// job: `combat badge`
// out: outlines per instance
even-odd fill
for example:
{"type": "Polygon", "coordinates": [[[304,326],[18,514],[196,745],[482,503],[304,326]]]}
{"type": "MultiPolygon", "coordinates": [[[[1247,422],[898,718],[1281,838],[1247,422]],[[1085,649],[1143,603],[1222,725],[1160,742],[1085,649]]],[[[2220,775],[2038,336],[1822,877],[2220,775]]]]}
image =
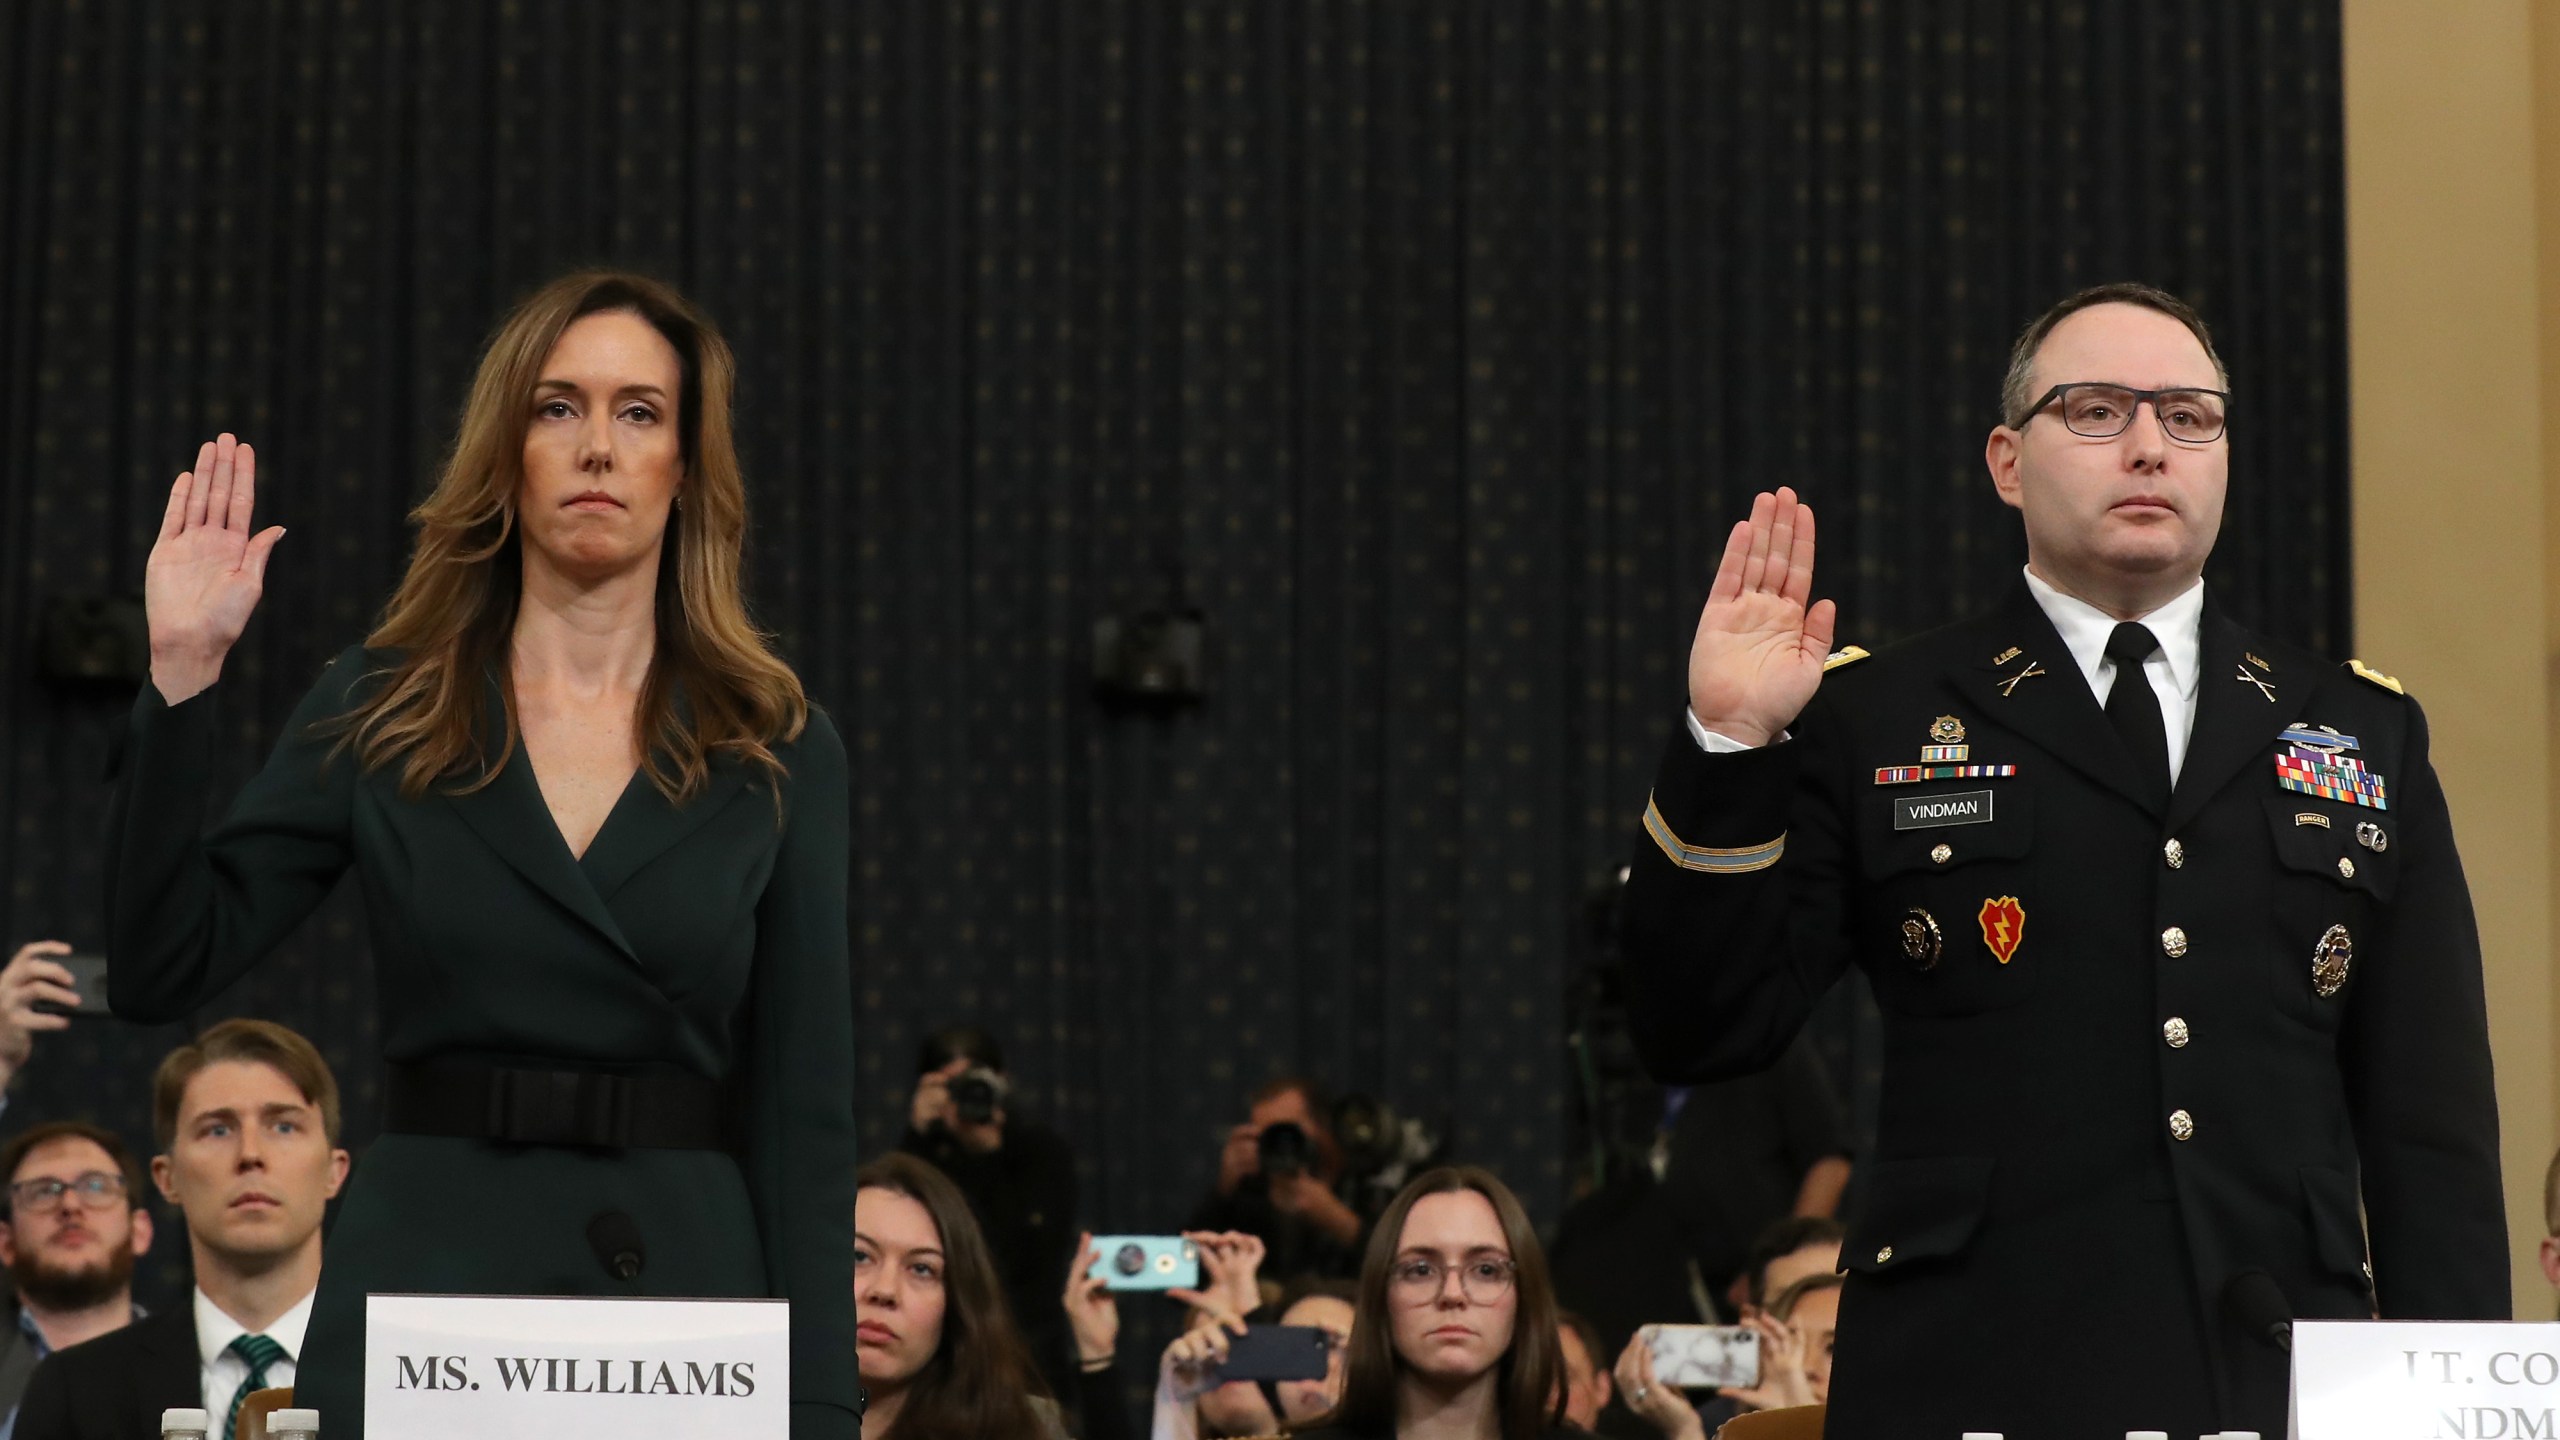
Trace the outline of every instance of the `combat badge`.
{"type": "Polygon", "coordinates": [[[2358,825],[2355,834],[2358,843],[2377,853],[2385,852],[2389,846],[2388,836],[2381,825],[2371,822],[2363,822],[2358,825]]]}
{"type": "Polygon", "coordinates": [[[1978,915],[1984,942],[2002,965],[2008,964],[2022,943],[2025,915],[2021,904],[2014,895],[1985,900],[1978,915]]]}
{"type": "Polygon", "coordinates": [[[2353,941],[2345,925],[2333,924],[2320,937],[2314,948],[2311,971],[2315,995],[2323,1000],[2334,997],[2347,983],[2353,961],[2353,941]]]}
{"type": "Polygon", "coordinates": [[[1943,938],[1939,925],[1929,911],[1920,907],[1911,907],[1905,911],[1899,927],[1902,949],[1917,971],[1928,972],[1935,968],[1942,952],[1943,938]]]}

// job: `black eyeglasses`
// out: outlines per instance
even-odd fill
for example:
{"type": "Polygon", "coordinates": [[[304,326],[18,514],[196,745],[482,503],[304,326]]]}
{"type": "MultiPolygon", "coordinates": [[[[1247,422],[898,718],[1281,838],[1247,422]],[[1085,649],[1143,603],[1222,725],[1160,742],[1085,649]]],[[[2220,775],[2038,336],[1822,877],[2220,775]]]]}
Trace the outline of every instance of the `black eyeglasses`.
{"type": "Polygon", "coordinates": [[[2127,431],[2141,403],[2150,402],[2165,434],[2171,439],[2188,444],[2207,444],[2226,433],[2229,394],[2222,390],[2188,387],[2149,390],[2102,382],[2072,382],[2052,386],[2017,423],[2018,429],[2059,401],[2059,415],[2069,432],[2087,438],[2113,438],[2127,431]]]}
{"type": "Polygon", "coordinates": [[[76,1196],[81,1207],[92,1210],[107,1209],[119,1202],[125,1193],[125,1183],[120,1176],[102,1172],[88,1172],[68,1181],[50,1177],[14,1183],[7,1187],[13,1209],[38,1213],[57,1206],[66,1194],[76,1196]]]}

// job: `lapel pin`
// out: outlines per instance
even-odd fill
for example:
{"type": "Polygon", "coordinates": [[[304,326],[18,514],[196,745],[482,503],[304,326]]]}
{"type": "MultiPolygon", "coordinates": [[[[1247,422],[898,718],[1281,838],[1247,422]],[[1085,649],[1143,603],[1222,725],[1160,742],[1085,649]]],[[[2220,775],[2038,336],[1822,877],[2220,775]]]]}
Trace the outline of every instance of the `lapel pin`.
{"type": "Polygon", "coordinates": [[[1995,666],[2004,665],[2017,658],[2022,652],[2019,647],[2011,646],[1992,659],[1991,663],[1995,666]]]}
{"type": "Polygon", "coordinates": [[[2044,675],[2047,673],[2037,662],[2029,661],[2025,668],[2016,674],[2006,677],[1999,682],[2002,694],[2004,698],[2012,695],[2016,686],[2026,679],[2044,675]]]}
{"type": "Polygon", "coordinates": [[[2272,668],[2268,662],[2251,652],[2244,652],[2244,659],[2261,670],[2271,672],[2272,668]]]}
{"type": "Polygon", "coordinates": [[[2235,674],[2237,679],[2255,686],[2269,703],[2275,703],[2276,697],[2272,689],[2266,682],[2250,672],[2245,666],[2236,667],[2235,674]]]}

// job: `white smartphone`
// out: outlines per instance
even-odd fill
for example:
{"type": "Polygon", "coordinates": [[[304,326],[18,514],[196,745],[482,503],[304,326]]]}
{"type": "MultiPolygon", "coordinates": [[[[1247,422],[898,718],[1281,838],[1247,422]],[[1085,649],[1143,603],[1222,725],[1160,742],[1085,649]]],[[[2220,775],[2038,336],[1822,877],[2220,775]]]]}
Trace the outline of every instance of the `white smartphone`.
{"type": "Polygon", "coordinates": [[[1688,1390],[1713,1390],[1727,1387],[1750,1388],[1759,1384],[1759,1333],[1747,1326],[1665,1325],[1643,1327],[1657,1384],[1688,1390]]]}

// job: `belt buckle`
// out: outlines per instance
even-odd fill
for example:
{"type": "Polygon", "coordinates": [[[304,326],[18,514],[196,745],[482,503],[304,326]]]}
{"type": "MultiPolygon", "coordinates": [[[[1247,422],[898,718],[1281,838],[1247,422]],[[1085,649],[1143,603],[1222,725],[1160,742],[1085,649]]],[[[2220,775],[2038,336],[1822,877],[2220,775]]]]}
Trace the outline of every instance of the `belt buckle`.
{"type": "Polygon", "coordinates": [[[493,1071],[488,1096],[488,1131],[491,1137],[510,1143],[615,1150],[628,1147],[631,1088],[625,1076],[592,1073],[501,1069],[493,1071]]]}

